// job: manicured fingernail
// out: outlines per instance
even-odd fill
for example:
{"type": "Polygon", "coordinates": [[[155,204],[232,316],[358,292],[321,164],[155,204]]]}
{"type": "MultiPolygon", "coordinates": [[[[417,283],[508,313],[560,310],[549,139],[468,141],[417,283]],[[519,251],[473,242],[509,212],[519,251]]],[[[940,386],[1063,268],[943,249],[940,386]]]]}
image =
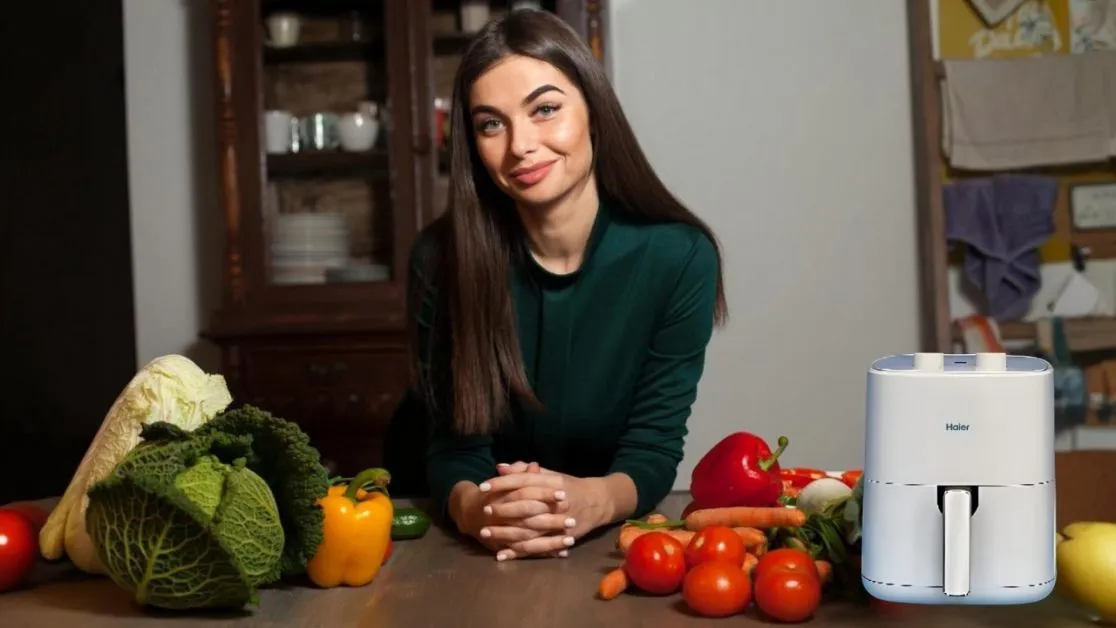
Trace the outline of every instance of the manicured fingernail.
{"type": "Polygon", "coordinates": [[[491,515],[493,514],[493,510],[491,506],[486,505],[483,509],[483,512],[487,515],[491,515]]]}
{"type": "Polygon", "coordinates": [[[491,490],[491,486],[489,482],[484,482],[479,485],[478,488],[481,492],[487,492],[491,490]]]}
{"type": "Polygon", "coordinates": [[[498,561],[503,561],[507,560],[508,556],[504,553],[503,554],[502,552],[497,554],[496,559],[498,561]]]}
{"type": "Polygon", "coordinates": [[[480,535],[485,538],[489,538],[492,536],[492,532],[488,529],[484,528],[480,531],[480,535]]]}
{"type": "Polygon", "coordinates": [[[510,466],[506,463],[498,463],[497,466],[498,468],[502,468],[510,466]]]}
{"type": "Polygon", "coordinates": [[[556,491],[554,495],[555,499],[560,500],[565,500],[566,498],[566,492],[564,491],[558,490],[560,491],[556,491]]]}
{"type": "Polygon", "coordinates": [[[576,527],[577,524],[575,519],[573,518],[567,518],[564,522],[564,526],[568,528],[571,528],[576,527]]]}
{"type": "Polygon", "coordinates": [[[572,537],[566,537],[562,540],[565,546],[570,547],[574,545],[575,541],[576,540],[572,537]]]}
{"type": "Polygon", "coordinates": [[[569,554],[568,550],[563,550],[559,551],[558,556],[562,558],[567,558],[569,554]]]}

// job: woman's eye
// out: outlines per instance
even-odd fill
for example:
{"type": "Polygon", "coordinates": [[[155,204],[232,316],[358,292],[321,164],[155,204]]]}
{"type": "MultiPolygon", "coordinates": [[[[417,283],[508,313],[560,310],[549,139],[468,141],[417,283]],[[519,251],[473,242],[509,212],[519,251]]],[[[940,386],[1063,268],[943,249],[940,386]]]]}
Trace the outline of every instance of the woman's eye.
{"type": "Polygon", "coordinates": [[[484,133],[490,133],[495,131],[499,129],[499,121],[494,119],[487,119],[480,122],[477,126],[478,130],[484,133]]]}
{"type": "Polygon", "coordinates": [[[544,117],[548,117],[554,115],[560,108],[560,106],[552,104],[544,104],[539,106],[536,110],[536,114],[544,117]]]}

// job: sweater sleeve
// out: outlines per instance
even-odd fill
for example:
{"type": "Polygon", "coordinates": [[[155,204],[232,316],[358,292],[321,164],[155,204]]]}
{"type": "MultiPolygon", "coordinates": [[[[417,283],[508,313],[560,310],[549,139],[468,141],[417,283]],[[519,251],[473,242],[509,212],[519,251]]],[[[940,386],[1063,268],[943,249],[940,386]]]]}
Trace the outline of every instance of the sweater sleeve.
{"type": "Polygon", "coordinates": [[[636,394],[610,471],[628,474],[636,486],[638,498],[634,517],[642,517],[651,512],[671,491],[682,458],[688,420],[704,368],[705,352],[713,331],[718,263],[716,250],[703,234],[694,241],[654,332],[649,351],[636,385],[636,394]]]}
{"type": "Polygon", "coordinates": [[[421,391],[415,396],[421,399],[428,426],[426,460],[427,479],[434,513],[444,514],[450,492],[459,481],[470,481],[478,484],[496,475],[495,462],[491,449],[491,436],[460,436],[452,430],[451,410],[452,398],[449,374],[449,345],[432,334],[434,316],[437,311],[437,293],[432,270],[429,234],[415,242],[409,266],[409,293],[408,309],[416,334],[414,349],[418,352],[420,369],[434,381],[436,404],[431,404],[429,397],[421,391]]]}

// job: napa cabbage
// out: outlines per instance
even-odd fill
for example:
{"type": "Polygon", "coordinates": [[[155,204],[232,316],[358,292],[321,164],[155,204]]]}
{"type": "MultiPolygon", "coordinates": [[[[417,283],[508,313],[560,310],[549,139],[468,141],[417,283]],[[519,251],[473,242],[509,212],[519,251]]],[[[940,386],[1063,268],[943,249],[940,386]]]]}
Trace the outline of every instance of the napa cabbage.
{"type": "Polygon", "coordinates": [[[195,430],[226,409],[233,399],[222,376],[207,373],[186,357],[172,354],[153,359],[133,377],[111,406],[56,507],[52,511],[39,534],[40,553],[48,560],[56,560],[66,556],[81,570],[91,573],[104,573],[86,530],[85,518],[88,488],[109,474],[113,469],[140,441],[142,427],[158,422],[165,422],[187,431],[195,430]]]}

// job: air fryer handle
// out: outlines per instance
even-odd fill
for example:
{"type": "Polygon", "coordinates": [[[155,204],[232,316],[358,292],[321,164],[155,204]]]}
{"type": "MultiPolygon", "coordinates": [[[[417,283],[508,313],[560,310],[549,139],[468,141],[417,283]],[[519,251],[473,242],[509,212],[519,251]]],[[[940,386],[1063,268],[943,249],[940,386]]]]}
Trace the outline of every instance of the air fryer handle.
{"type": "Polygon", "coordinates": [[[942,506],[944,541],[943,590],[945,595],[953,597],[969,595],[970,589],[970,553],[972,502],[972,494],[969,489],[953,488],[944,491],[942,506]]]}

